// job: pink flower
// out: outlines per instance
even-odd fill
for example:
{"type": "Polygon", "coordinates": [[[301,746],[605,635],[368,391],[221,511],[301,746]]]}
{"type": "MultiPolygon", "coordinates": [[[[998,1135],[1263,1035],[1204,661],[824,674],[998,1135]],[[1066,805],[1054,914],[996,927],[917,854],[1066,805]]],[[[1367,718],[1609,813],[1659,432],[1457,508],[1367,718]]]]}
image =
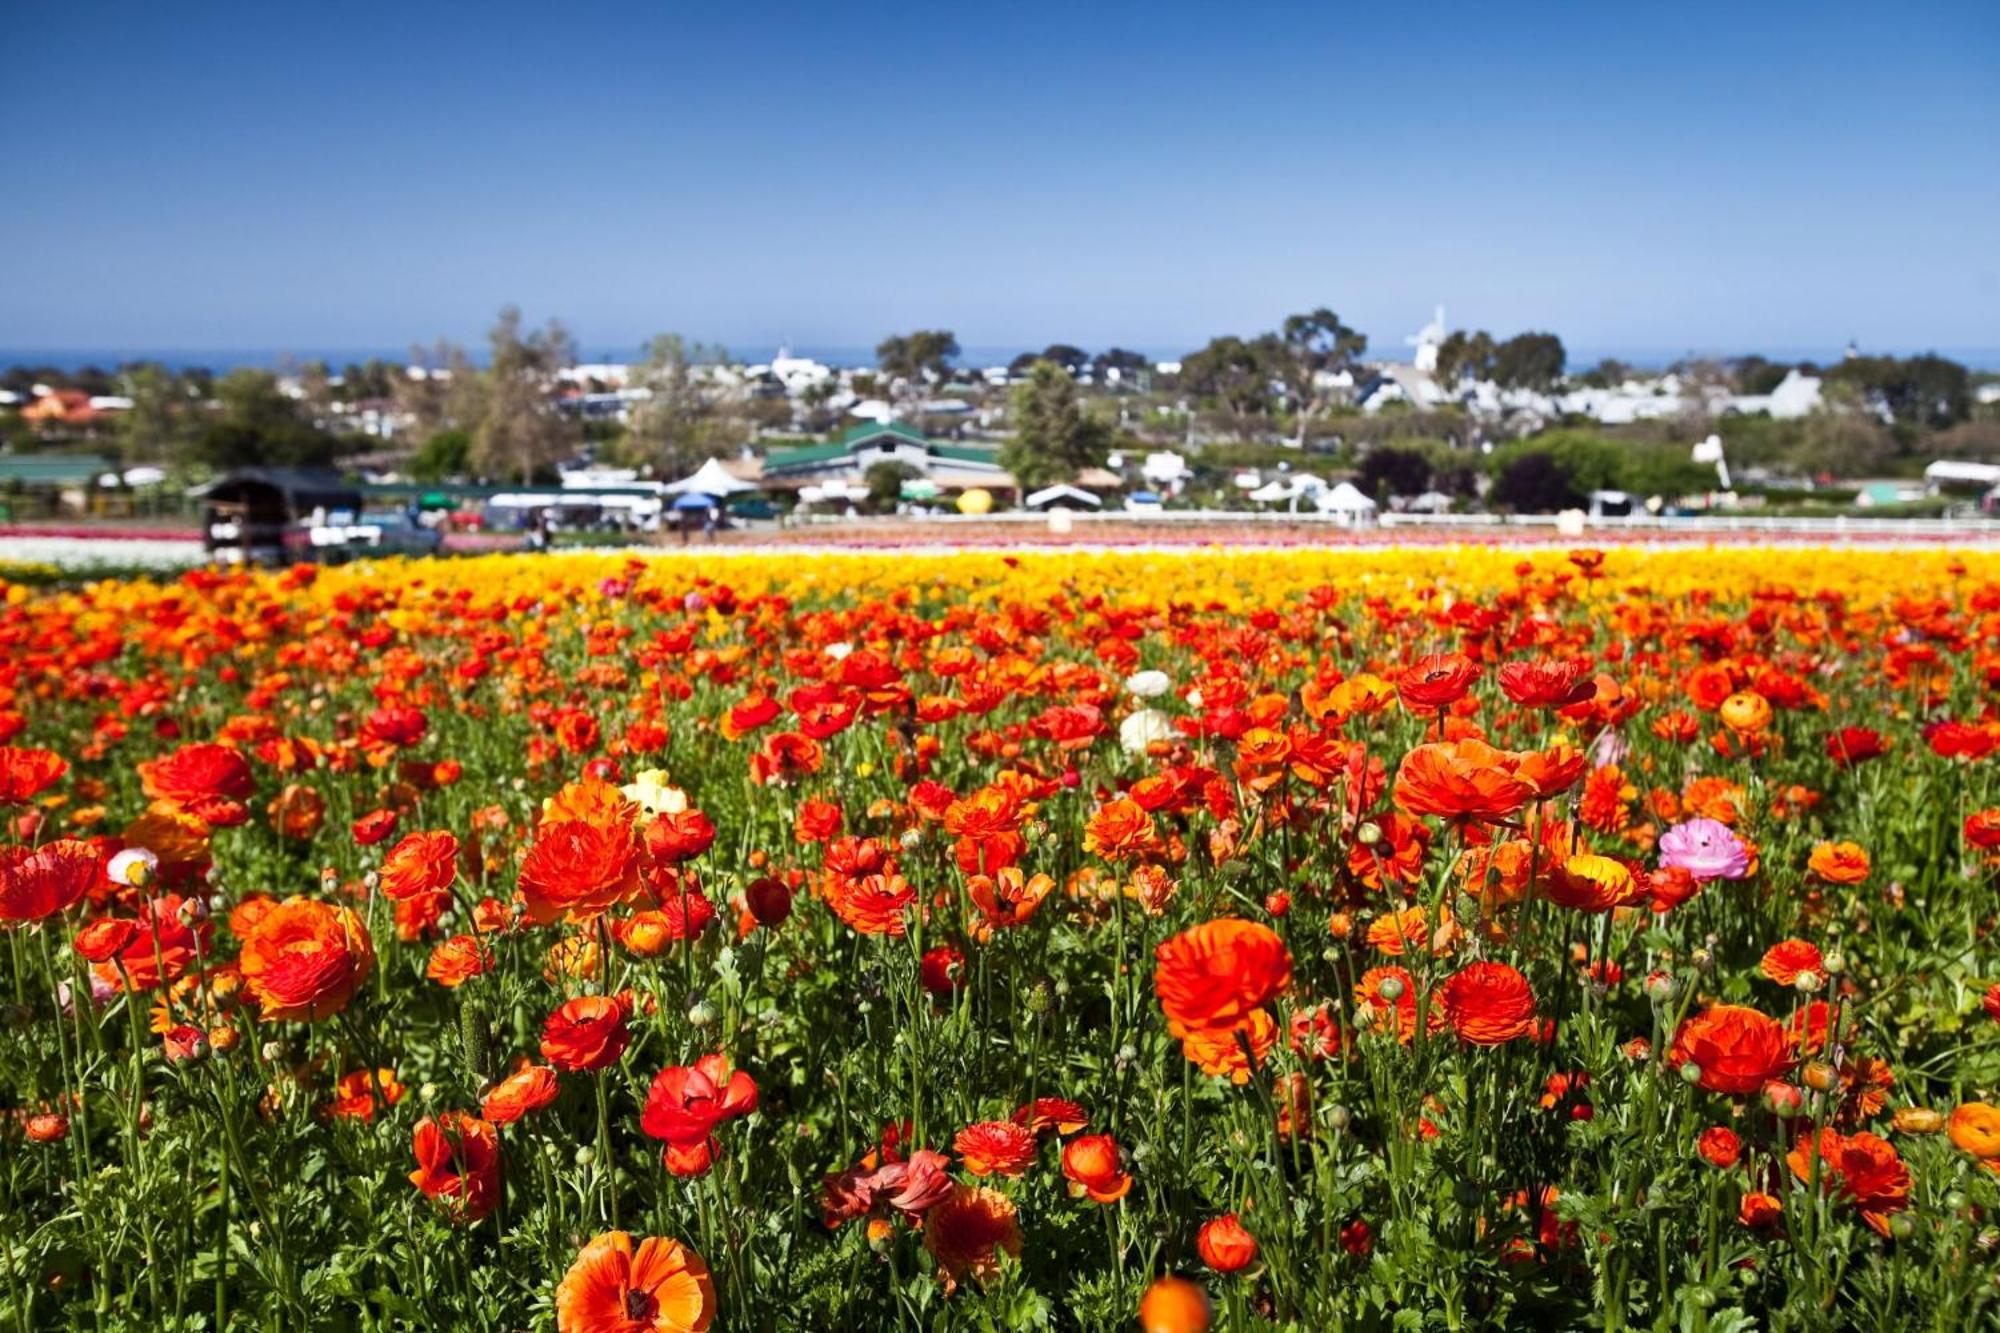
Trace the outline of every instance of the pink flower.
{"type": "Polygon", "coordinates": [[[1697,881],[1742,879],[1749,871],[1749,851],[1732,830],[1718,821],[1706,818],[1694,818],[1671,828],[1660,838],[1661,866],[1685,868],[1697,881]]]}

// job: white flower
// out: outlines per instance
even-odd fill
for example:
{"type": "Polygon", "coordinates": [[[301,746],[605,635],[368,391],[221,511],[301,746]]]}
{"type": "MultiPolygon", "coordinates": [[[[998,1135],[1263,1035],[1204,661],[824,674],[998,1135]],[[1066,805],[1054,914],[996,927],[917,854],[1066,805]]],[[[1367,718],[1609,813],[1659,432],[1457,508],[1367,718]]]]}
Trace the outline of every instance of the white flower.
{"type": "Polygon", "coordinates": [[[667,771],[655,768],[646,770],[636,774],[633,782],[620,788],[623,795],[640,806],[647,815],[678,814],[688,809],[688,799],[684,791],[670,784],[667,771]]]}
{"type": "Polygon", "coordinates": [[[133,886],[142,885],[150,881],[157,870],[159,859],[155,853],[143,847],[131,847],[120,851],[110,858],[106,866],[107,877],[114,883],[133,886]]]}
{"type": "Polygon", "coordinates": [[[1144,670],[1131,675],[1125,682],[1125,690],[1133,696],[1144,699],[1155,698],[1165,694],[1171,687],[1170,678],[1161,670],[1144,670]]]}
{"type": "Polygon", "coordinates": [[[841,660],[853,652],[853,646],[845,642],[837,642],[828,645],[824,650],[825,656],[836,661],[841,660]]]}
{"type": "Polygon", "coordinates": [[[1123,720],[1119,729],[1121,747],[1129,754],[1142,754],[1153,742],[1170,740],[1174,734],[1169,716],[1156,709],[1144,709],[1132,713],[1123,720]]]}

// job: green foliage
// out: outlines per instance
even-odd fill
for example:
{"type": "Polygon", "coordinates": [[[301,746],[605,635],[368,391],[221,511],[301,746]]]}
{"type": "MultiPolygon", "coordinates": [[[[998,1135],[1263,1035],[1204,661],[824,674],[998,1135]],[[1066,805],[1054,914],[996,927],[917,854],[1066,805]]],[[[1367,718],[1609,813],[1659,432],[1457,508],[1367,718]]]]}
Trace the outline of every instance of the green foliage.
{"type": "Polygon", "coordinates": [[[1052,484],[1071,481],[1085,468],[1102,466],[1113,436],[1109,425],[1084,409],[1074,381],[1064,369],[1050,361],[1037,361],[1030,371],[1028,380],[1014,388],[1010,415],[1014,433],[1001,449],[998,462],[1015,477],[1024,495],[1052,484]]]}
{"type": "Polygon", "coordinates": [[[297,402],[280,391],[275,373],[244,367],[230,372],[216,384],[217,411],[185,446],[189,460],[218,471],[239,466],[325,466],[336,460],[341,442],[306,419],[297,402]]]}
{"type": "Polygon", "coordinates": [[[465,429],[455,428],[437,432],[427,439],[408,464],[409,475],[420,481],[433,482],[464,476],[468,468],[472,447],[472,436],[465,429]]]}

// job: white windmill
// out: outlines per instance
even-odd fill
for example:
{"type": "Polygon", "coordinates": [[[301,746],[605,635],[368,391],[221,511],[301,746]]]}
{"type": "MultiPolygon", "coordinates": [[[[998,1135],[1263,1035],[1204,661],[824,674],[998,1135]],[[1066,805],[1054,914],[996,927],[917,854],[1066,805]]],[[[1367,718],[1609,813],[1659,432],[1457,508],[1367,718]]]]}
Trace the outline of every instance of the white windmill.
{"type": "Polygon", "coordinates": [[[1403,340],[1414,348],[1413,366],[1416,371],[1428,374],[1435,374],[1439,347],[1446,336],[1444,308],[1440,305],[1435,307],[1432,321],[1413,335],[1408,336],[1403,340]]]}

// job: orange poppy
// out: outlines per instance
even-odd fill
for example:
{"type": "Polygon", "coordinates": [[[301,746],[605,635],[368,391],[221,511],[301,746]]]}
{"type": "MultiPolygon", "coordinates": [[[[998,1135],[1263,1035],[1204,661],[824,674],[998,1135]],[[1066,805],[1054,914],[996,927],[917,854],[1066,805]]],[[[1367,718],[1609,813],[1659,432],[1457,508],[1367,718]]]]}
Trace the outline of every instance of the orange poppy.
{"type": "Polygon", "coordinates": [[[421,831],[408,834],[388,853],[379,872],[379,884],[385,895],[394,901],[449,889],[457,877],[458,839],[449,831],[421,831]]]}
{"type": "Polygon", "coordinates": [[[501,1161],[497,1133],[491,1123],[462,1112],[448,1111],[420,1120],[413,1133],[413,1151],[419,1166],[408,1177],[423,1194],[439,1202],[453,1220],[464,1223],[476,1222],[492,1211],[499,1198],[501,1161]]]}
{"type": "Polygon", "coordinates": [[[0,746],[0,805],[26,805],[36,796],[59,781],[68,769],[68,762],[55,752],[46,749],[0,746]]]}
{"type": "Polygon", "coordinates": [[[1808,870],[1825,883],[1837,885],[1851,885],[1861,883],[1868,877],[1871,867],[1870,857],[1866,850],[1858,844],[1850,841],[1816,843],[1808,861],[1808,870]]]}
{"type": "Polygon", "coordinates": [[[640,886],[638,848],[629,826],[567,820],[539,825],[534,841],[521,865],[518,882],[531,921],[547,925],[565,917],[573,921],[587,920],[633,897],[640,886]]]}
{"type": "Polygon", "coordinates": [[[1770,947],[1760,960],[1760,969],[1767,978],[1783,986],[1790,986],[1796,983],[1801,975],[1808,973],[1824,975],[1824,964],[1820,949],[1808,941],[1797,939],[1787,939],[1770,947]]]}
{"type": "Polygon", "coordinates": [[[1159,1278],[1149,1285],[1140,1302],[1138,1317],[1142,1333],[1203,1333],[1210,1327],[1211,1311],[1207,1295],[1200,1285],[1187,1279],[1172,1275],[1159,1278]]]}
{"type": "Polygon", "coordinates": [[[1241,1223],[1235,1213],[1229,1213],[1206,1221],[1197,1232],[1197,1250],[1205,1264],[1213,1271],[1224,1274],[1236,1273],[1255,1261],[1259,1249],[1256,1239],[1241,1223]]]}
{"type": "Polygon", "coordinates": [[[1062,1155],[1062,1171],[1069,1181],[1072,1195],[1086,1196],[1098,1203],[1111,1203],[1123,1198],[1131,1187],[1132,1177],[1123,1168],[1122,1156],[1115,1139],[1110,1134],[1093,1134],[1072,1139],[1064,1148],[1062,1155]]]}
{"type": "Polygon", "coordinates": [[[596,1236],[584,1246],[556,1289],[555,1304],[558,1333],[705,1333],[714,1321],[718,1300],[711,1275],[702,1257],[678,1240],[647,1237],[635,1246],[628,1232],[612,1231],[596,1236]]]}

